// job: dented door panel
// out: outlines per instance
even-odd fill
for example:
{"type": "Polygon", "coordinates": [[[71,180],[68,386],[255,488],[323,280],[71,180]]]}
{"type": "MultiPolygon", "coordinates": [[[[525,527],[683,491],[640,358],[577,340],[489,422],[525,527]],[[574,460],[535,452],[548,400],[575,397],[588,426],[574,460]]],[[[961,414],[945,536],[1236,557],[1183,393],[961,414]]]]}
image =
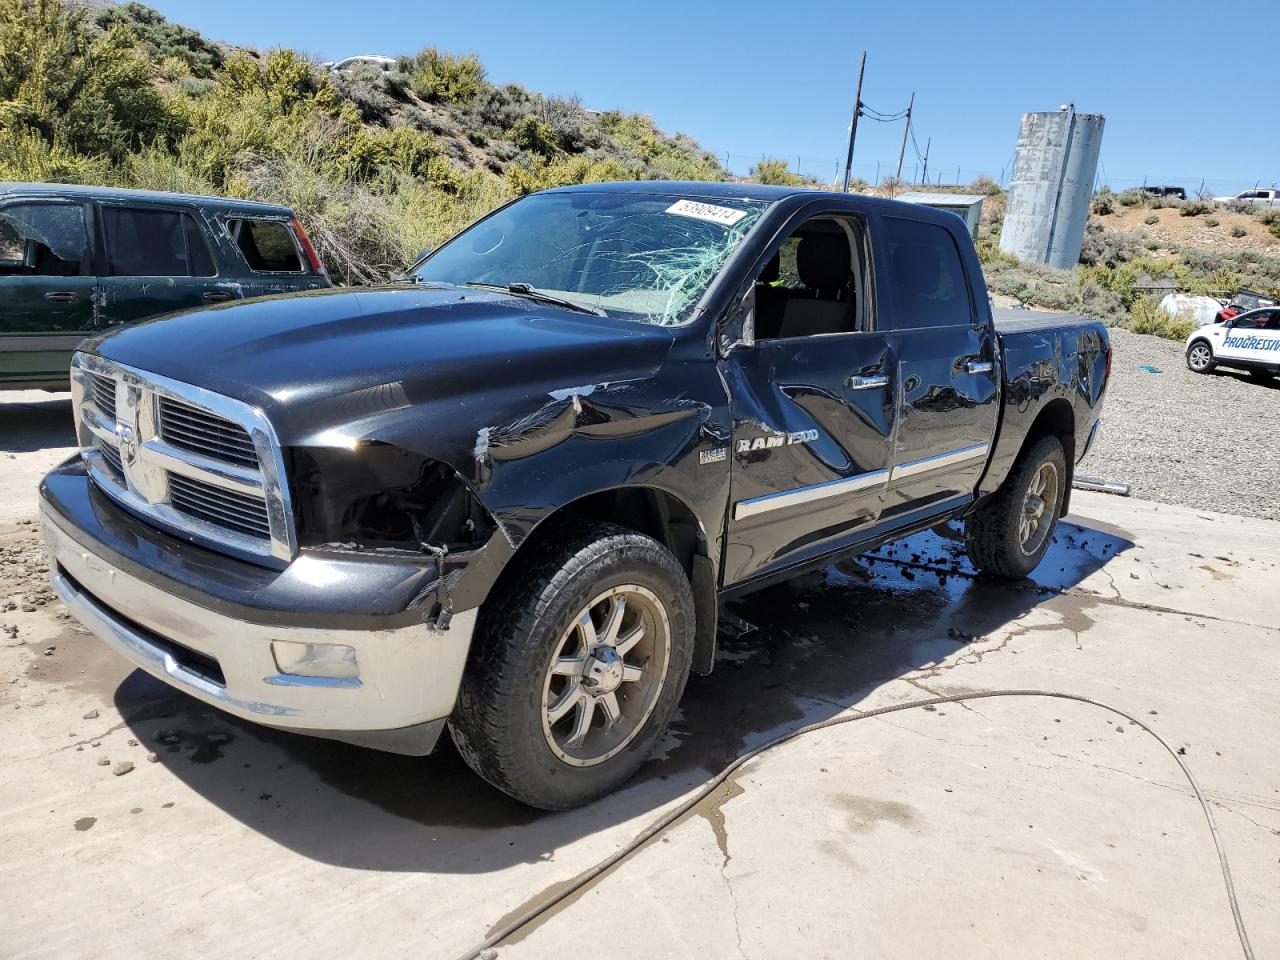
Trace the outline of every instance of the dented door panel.
{"type": "Polygon", "coordinates": [[[764,341],[732,352],[723,365],[733,406],[732,486],[723,581],[726,586],[836,547],[876,522],[891,460],[895,413],[894,402],[895,367],[892,340],[876,332],[764,341]],[[884,379],[883,385],[861,386],[857,377],[884,379]]]}

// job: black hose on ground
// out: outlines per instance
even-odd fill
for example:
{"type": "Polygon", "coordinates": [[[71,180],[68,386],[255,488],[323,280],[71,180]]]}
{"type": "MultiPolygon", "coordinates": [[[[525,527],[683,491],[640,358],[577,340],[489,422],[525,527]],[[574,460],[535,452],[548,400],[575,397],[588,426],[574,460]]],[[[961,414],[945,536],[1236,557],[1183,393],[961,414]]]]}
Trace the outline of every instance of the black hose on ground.
{"type": "Polygon", "coordinates": [[[739,757],[685,800],[660,816],[628,843],[581,874],[552,897],[511,920],[461,956],[458,960],[476,960],[486,951],[496,947],[521,928],[596,881],[615,866],[682,819],[746,763],[770,749],[818,730],[905,710],[940,704],[1006,697],[1040,697],[1075,701],[1100,708],[1130,721],[1155,739],[1174,759],[1192,788],[1205,816],[1218,857],[1228,900],[1245,960],[1255,960],[1236,896],[1226,852],[1209,803],[1182,756],[1145,722],[1115,707],[1081,695],[1039,690],[995,690],[934,697],[893,704],[813,723],[774,738],[739,757]]]}

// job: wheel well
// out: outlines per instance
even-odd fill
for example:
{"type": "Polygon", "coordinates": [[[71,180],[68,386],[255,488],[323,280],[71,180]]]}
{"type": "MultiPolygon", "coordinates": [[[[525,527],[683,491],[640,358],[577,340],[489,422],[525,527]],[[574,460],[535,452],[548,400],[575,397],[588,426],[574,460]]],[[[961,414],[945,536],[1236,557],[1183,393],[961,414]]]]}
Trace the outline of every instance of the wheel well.
{"type": "Polygon", "coordinates": [[[688,574],[692,575],[695,555],[707,555],[707,547],[701,526],[692,510],[676,497],[660,489],[649,487],[628,487],[601,491],[581,498],[561,508],[539,525],[558,524],[568,521],[590,521],[615,523],[652,537],[670,550],[688,574]]]}
{"type": "Polygon", "coordinates": [[[1023,442],[1022,450],[1027,450],[1043,436],[1056,436],[1062,442],[1069,466],[1074,463],[1075,431],[1075,416],[1070,404],[1064,399],[1058,398],[1053,400],[1042,409],[1033,422],[1023,442]]]}
{"type": "Polygon", "coordinates": [[[1032,424],[1025,438],[1020,452],[1020,456],[1043,436],[1056,436],[1063,446],[1068,476],[1064,495],[1062,513],[1066,513],[1070,503],[1071,481],[1074,472],[1076,439],[1075,434],[1075,414],[1069,402],[1061,398],[1056,398],[1048,403],[1040,412],[1032,424]]]}

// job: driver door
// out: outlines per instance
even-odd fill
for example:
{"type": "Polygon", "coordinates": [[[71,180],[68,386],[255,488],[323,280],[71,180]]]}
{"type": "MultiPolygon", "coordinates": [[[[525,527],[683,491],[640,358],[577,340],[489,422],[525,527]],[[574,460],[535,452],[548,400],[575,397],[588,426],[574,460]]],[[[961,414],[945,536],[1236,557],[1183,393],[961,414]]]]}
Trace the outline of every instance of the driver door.
{"type": "Polygon", "coordinates": [[[865,221],[849,214],[809,218],[768,253],[742,309],[749,311],[754,343],[736,346],[721,363],[732,409],[731,490],[723,581],[726,586],[775,571],[851,543],[877,522],[891,466],[897,368],[892,340],[875,329],[875,296],[865,221]]]}

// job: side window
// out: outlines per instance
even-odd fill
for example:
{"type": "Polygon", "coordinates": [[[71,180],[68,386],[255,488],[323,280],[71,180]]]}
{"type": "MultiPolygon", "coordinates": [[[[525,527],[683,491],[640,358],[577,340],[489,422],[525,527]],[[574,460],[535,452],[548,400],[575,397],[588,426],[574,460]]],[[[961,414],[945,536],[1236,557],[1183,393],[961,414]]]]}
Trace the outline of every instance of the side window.
{"type": "Polygon", "coordinates": [[[900,329],[967,325],[973,320],[968,286],[958,251],[950,232],[934,224],[892,217],[883,218],[885,247],[888,255],[887,274],[893,293],[893,328],[900,329]]]}
{"type": "Polygon", "coordinates": [[[101,211],[108,274],[113,276],[172,277],[190,275],[182,218],[178,212],[112,206],[102,206],[101,211]]]}
{"type": "Polygon", "coordinates": [[[194,277],[214,277],[217,272],[214,261],[204,230],[192,216],[184,214],[182,218],[186,240],[190,273],[194,277]]]}
{"type": "Polygon", "coordinates": [[[0,275],[39,276],[79,276],[87,254],[87,236],[83,206],[76,204],[42,203],[22,203],[0,208],[0,275]]]}
{"type": "Polygon", "coordinates": [[[1256,312],[1247,314],[1236,319],[1232,326],[1243,329],[1258,329],[1265,328],[1271,315],[1266,312],[1256,312]]]}
{"type": "Polygon", "coordinates": [[[227,229],[253,271],[303,273],[303,264],[291,230],[286,222],[275,220],[232,219],[225,222],[227,229]]]}
{"type": "Polygon", "coordinates": [[[850,217],[818,217],[806,221],[789,236],[759,274],[754,287],[756,340],[782,339],[871,330],[871,289],[865,225],[861,219],[850,217]]]}

